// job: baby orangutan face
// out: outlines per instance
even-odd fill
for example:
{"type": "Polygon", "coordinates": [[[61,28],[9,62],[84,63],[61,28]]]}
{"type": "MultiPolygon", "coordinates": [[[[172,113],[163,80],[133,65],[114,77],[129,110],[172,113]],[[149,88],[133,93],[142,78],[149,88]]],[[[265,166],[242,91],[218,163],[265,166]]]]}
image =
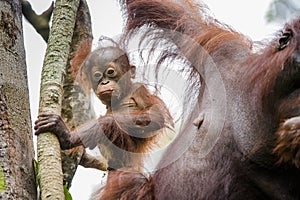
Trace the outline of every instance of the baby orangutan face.
{"type": "Polygon", "coordinates": [[[93,89],[98,98],[107,106],[110,106],[112,98],[119,100],[128,94],[132,85],[131,79],[135,74],[135,67],[130,65],[127,57],[125,53],[121,50],[117,48],[109,48],[104,50],[100,49],[96,50],[90,54],[84,64],[85,69],[89,76],[90,81],[93,89]]]}

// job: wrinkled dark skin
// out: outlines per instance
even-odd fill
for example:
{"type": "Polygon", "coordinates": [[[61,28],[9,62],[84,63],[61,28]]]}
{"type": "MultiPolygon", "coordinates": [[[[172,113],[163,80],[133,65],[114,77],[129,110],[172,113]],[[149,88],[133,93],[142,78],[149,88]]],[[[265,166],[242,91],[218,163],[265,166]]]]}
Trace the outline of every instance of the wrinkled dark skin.
{"type": "Polygon", "coordinates": [[[65,124],[59,115],[53,114],[42,114],[40,115],[39,115],[34,127],[36,131],[35,134],[37,135],[41,133],[48,132],[56,133],[59,139],[61,148],[63,150],[70,149],[77,146],[81,145],[81,143],[78,137],[74,137],[78,135],[76,134],[70,134],[70,132],[65,124]],[[77,143],[79,144],[74,144],[77,143]]]}

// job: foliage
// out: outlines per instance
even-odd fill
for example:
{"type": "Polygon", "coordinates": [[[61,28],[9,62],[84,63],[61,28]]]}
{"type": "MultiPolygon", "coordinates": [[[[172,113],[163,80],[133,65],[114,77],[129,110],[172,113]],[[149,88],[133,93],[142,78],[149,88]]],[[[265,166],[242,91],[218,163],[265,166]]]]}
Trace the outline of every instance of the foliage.
{"type": "Polygon", "coordinates": [[[7,190],[6,189],[5,179],[3,171],[3,169],[0,165],[0,192],[3,191],[7,190]]]}
{"type": "Polygon", "coordinates": [[[64,186],[64,190],[65,200],[72,200],[72,197],[69,191],[68,190],[68,184],[67,182],[64,186]]]}
{"type": "Polygon", "coordinates": [[[38,188],[40,181],[39,183],[38,169],[39,171],[38,167],[38,163],[34,158],[33,162],[34,166],[34,170],[35,180],[38,188]]]}
{"type": "Polygon", "coordinates": [[[266,18],[267,22],[274,22],[281,23],[286,21],[294,17],[300,13],[300,2],[295,0],[273,0],[273,1],[270,5],[268,10],[266,14],[266,18]]]}

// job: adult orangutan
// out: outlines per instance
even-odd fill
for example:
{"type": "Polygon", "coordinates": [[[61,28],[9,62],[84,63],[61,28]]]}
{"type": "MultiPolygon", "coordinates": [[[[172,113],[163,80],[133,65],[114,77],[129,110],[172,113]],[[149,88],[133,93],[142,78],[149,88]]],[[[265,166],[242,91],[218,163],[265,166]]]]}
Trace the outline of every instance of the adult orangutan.
{"type": "MultiPolygon", "coordinates": [[[[71,133],[66,126],[60,116],[53,114],[40,114],[35,124],[36,135],[45,132],[52,132],[57,135],[62,149],[70,149],[79,146],[92,149],[99,145],[100,151],[108,160],[108,170],[112,170],[124,167],[129,167],[137,169],[141,168],[142,162],[141,155],[149,150],[150,146],[155,140],[162,133],[161,129],[165,127],[171,127],[173,123],[171,115],[162,100],[155,95],[151,94],[143,84],[134,83],[130,80],[135,76],[135,66],[129,64],[128,55],[115,43],[108,41],[113,44],[106,46],[101,46],[88,55],[83,64],[80,71],[81,78],[84,89],[89,91],[92,88],[96,95],[107,108],[106,114],[93,121],[91,121],[71,133]]],[[[82,51],[86,51],[83,47],[82,51]]]]}
{"type": "MultiPolygon", "coordinates": [[[[176,49],[167,47],[161,58],[180,56],[185,58],[193,72],[190,77],[192,83],[196,75],[201,85],[198,97],[198,103],[188,119],[185,126],[168,148],[157,167],[158,170],[148,176],[132,170],[117,170],[111,174],[102,194],[102,199],[207,199],[211,200],[218,199],[248,200],[261,199],[300,199],[300,95],[300,17],[286,25],[270,43],[256,52],[252,48],[253,42],[225,25],[210,17],[205,11],[206,7],[202,4],[198,5],[189,0],[120,0],[127,15],[127,22],[126,27],[129,39],[141,33],[137,30],[143,30],[141,45],[153,42],[149,52],[154,52],[160,38],[166,44],[175,45],[176,49]],[[190,138],[192,139],[189,147],[178,157],[177,149],[190,138]],[[194,119],[199,122],[197,126],[192,125],[194,119]],[[178,158],[174,162],[171,158],[178,158]]],[[[188,98],[195,94],[187,94],[188,98]]]]}

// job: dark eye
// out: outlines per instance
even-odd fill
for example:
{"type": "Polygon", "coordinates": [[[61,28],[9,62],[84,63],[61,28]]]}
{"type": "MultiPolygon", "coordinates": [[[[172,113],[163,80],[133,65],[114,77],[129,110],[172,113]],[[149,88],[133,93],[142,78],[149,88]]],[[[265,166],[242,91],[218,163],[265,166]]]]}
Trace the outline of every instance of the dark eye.
{"type": "Polygon", "coordinates": [[[115,69],[111,68],[108,68],[107,72],[106,70],[106,74],[110,77],[116,76],[115,75],[115,69]]]}
{"type": "Polygon", "coordinates": [[[285,31],[279,39],[278,41],[277,50],[279,50],[279,51],[284,49],[285,48],[286,48],[290,41],[292,37],[292,32],[290,31],[285,31]]]}

